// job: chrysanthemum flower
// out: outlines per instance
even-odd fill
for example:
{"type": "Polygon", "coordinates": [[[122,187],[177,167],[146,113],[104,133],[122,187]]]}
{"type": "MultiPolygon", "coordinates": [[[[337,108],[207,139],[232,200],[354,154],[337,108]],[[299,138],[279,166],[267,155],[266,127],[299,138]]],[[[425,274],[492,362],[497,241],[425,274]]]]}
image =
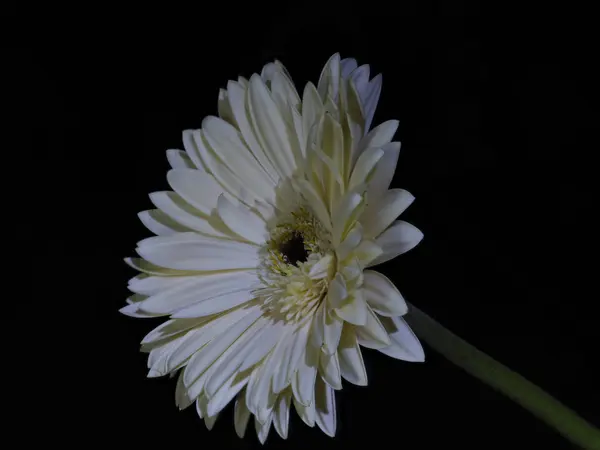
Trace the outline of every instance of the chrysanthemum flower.
{"type": "Polygon", "coordinates": [[[317,87],[309,82],[300,96],[281,62],[268,63],[259,74],[229,82],[218,98],[218,117],[205,117],[201,129],[183,131],[184,150],[167,150],[171,168],[166,177],[172,190],[150,194],[154,209],[140,213],[141,222],[156,236],[140,241],[136,249],[140,257],[126,260],[142,273],[131,280],[128,288],[135,293],[121,312],[134,317],[171,317],[142,340],[142,350],[148,353],[149,378],[179,373],[175,399],[180,409],[194,404],[210,430],[221,410],[235,398],[235,429],[241,438],[252,415],[260,442],[264,442],[272,425],[286,439],[291,404],[309,427],[315,424],[332,437],[336,428],[334,391],[342,388],[342,379],[358,385],[368,384],[360,346],[375,349],[394,358],[410,361],[424,361],[422,346],[402,318],[408,308],[402,296],[387,277],[368,268],[412,249],[422,238],[422,233],[409,223],[396,219],[415,199],[405,189],[388,189],[398,160],[401,143],[392,141],[399,122],[390,120],[369,131],[381,89],[381,74],[370,80],[369,67],[334,54],[323,69],[317,87]]]}

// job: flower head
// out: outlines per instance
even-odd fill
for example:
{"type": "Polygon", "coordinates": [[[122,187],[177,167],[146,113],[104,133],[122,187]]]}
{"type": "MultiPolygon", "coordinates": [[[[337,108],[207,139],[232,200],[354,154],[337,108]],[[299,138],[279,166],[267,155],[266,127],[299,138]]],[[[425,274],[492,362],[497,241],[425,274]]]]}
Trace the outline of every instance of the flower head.
{"type": "Polygon", "coordinates": [[[171,169],[166,176],[172,191],[156,192],[149,197],[156,208],[139,214],[144,225],[156,235],[138,242],[137,257],[126,261],[142,273],[130,280],[129,289],[135,293],[121,312],[134,317],[171,317],[142,340],[142,350],[148,353],[149,377],[179,374],[175,398],[180,409],[195,403],[198,414],[210,429],[222,409],[235,398],[235,429],[241,438],[252,415],[260,442],[264,442],[272,425],[286,439],[291,404],[308,426],[318,425],[327,435],[334,436],[336,425],[334,391],[342,388],[342,378],[359,386],[368,384],[360,347],[374,348],[396,359],[423,361],[423,348],[401,316],[407,312],[406,303],[394,285],[383,275],[368,268],[410,250],[422,239],[422,232],[397,217],[413,202],[413,196],[403,189],[388,189],[398,160],[400,143],[392,141],[399,122],[391,120],[369,130],[381,90],[381,75],[370,79],[369,68],[334,54],[326,64],[316,87],[309,82],[300,96],[281,62],[268,63],[259,74],[229,82],[218,96],[218,117],[205,117],[200,129],[183,131],[184,150],[167,150],[171,169]]]}

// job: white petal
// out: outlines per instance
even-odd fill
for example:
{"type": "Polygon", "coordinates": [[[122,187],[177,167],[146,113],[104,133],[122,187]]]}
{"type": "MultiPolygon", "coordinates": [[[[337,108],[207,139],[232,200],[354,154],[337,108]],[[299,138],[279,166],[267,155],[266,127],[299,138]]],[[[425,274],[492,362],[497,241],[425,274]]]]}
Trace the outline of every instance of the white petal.
{"type": "Polygon", "coordinates": [[[312,389],[311,394],[313,397],[311,397],[311,401],[306,405],[299,403],[296,396],[293,397],[293,403],[296,410],[298,414],[305,424],[310,427],[314,427],[315,423],[315,414],[316,416],[315,407],[315,403],[313,399],[314,396],[314,389],[312,389]]]}
{"type": "Polygon", "coordinates": [[[221,386],[209,401],[207,407],[207,415],[215,415],[222,411],[237,394],[245,387],[248,382],[250,374],[249,373],[235,373],[221,386]]]}
{"type": "Polygon", "coordinates": [[[363,284],[365,299],[374,312],[386,317],[401,316],[407,313],[407,306],[405,300],[392,282],[384,274],[369,270],[364,271],[364,286],[363,284]]]}
{"type": "Polygon", "coordinates": [[[218,200],[218,213],[220,217],[229,229],[246,240],[259,245],[265,243],[268,234],[264,220],[241,205],[234,205],[223,196],[220,196],[218,200]]]}
{"type": "Polygon", "coordinates": [[[344,261],[360,243],[362,238],[362,230],[360,224],[357,223],[347,235],[344,240],[337,249],[338,258],[340,261],[344,261]]]}
{"type": "Polygon", "coordinates": [[[151,318],[160,317],[161,314],[148,313],[140,309],[138,304],[133,303],[119,309],[119,312],[127,316],[135,318],[151,318]]]}
{"type": "Polygon", "coordinates": [[[369,130],[373,119],[382,89],[382,78],[381,74],[378,74],[370,81],[367,88],[359,93],[365,116],[365,130],[369,130]]]}
{"type": "Polygon", "coordinates": [[[393,178],[396,168],[399,156],[401,146],[400,142],[392,142],[381,147],[384,152],[384,154],[377,164],[375,171],[370,180],[367,191],[367,198],[370,203],[373,199],[376,202],[384,196],[393,178]]]}
{"type": "Polygon", "coordinates": [[[387,144],[389,144],[393,138],[399,125],[399,121],[395,120],[389,120],[379,125],[368,133],[360,143],[360,147],[364,150],[368,148],[380,148],[387,144]]]}
{"type": "Polygon", "coordinates": [[[341,273],[337,272],[335,276],[330,282],[327,297],[328,302],[331,308],[338,308],[344,303],[348,296],[348,292],[347,290],[345,281],[341,273]]]}
{"type": "Polygon", "coordinates": [[[367,348],[378,349],[385,347],[391,344],[391,341],[386,330],[374,312],[367,306],[367,319],[365,325],[361,327],[356,327],[356,332],[359,344],[367,348]]]}
{"type": "Polygon", "coordinates": [[[217,199],[223,193],[223,189],[212,176],[202,171],[193,169],[171,169],[167,174],[167,180],[172,189],[184,199],[188,203],[195,208],[206,215],[210,215],[213,208],[217,206],[217,199]]]}
{"type": "Polygon", "coordinates": [[[240,366],[239,370],[243,371],[255,365],[271,351],[280,339],[282,334],[282,327],[281,323],[276,323],[265,327],[254,341],[256,345],[251,348],[240,366]]]}
{"type": "MultiPolygon", "coordinates": [[[[303,94],[302,109],[302,120],[305,137],[305,139],[308,138],[309,132],[313,126],[317,123],[324,113],[323,103],[314,85],[310,82],[306,84],[303,94]]],[[[304,143],[306,147],[306,139],[304,143]]]]}
{"type": "Polygon", "coordinates": [[[186,227],[207,235],[218,236],[223,236],[223,234],[213,228],[199,210],[194,208],[186,202],[176,192],[162,191],[151,193],[149,196],[153,204],[160,210],[174,221],[186,227]]]}
{"type": "Polygon", "coordinates": [[[268,436],[271,426],[273,419],[272,413],[262,425],[255,416],[255,429],[257,433],[258,438],[261,444],[264,444],[268,436]]]}
{"type": "Polygon", "coordinates": [[[352,189],[361,184],[369,181],[373,174],[378,163],[384,155],[384,151],[378,147],[372,147],[366,149],[359,157],[352,172],[352,174],[349,185],[349,189],[352,189]]]}
{"type": "Polygon", "coordinates": [[[197,168],[191,159],[184,151],[175,149],[171,149],[166,151],[168,161],[170,165],[173,169],[197,168]]]}
{"type": "Polygon", "coordinates": [[[249,105],[250,115],[256,131],[257,137],[269,159],[278,171],[281,176],[290,177],[296,168],[293,151],[287,136],[285,123],[277,107],[263,81],[256,73],[250,78],[249,87],[249,105]]]}
{"type": "Polygon", "coordinates": [[[234,408],[234,424],[236,433],[238,437],[243,438],[245,433],[250,416],[250,412],[246,406],[245,397],[245,392],[237,396],[234,408]]]}
{"type": "Polygon", "coordinates": [[[197,168],[204,168],[200,155],[196,146],[193,139],[193,130],[188,129],[182,132],[182,140],[186,153],[190,159],[197,168]]]}
{"type": "Polygon", "coordinates": [[[179,285],[183,282],[189,281],[191,277],[183,276],[173,276],[169,277],[165,276],[152,276],[145,274],[141,274],[129,280],[128,289],[135,293],[147,296],[153,295],[165,290],[172,288],[179,285]]]}
{"type": "Polygon", "coordinates": [[[205,237],[192,233],[181,233],[173,236],[150,238],[146,240],[147,245],[138,247],[137,252],[145,259],[156,265],[179,270],[208,271],[239,269],[250,269],[258,266],[258,248],[250,244],[235,241],[221,240],[205,237]]]}
{"type": "Polygon", "coordinates": [[[297,399],[300,404],[307,406],[312,402],[314,394],[314,389],[317,371],[318,359],[320,350],[309,345],[306,348],[306,352],[303,358],[300,359],[298,369],[295,380],[293,380],[292,386],[295,399],[297,399]]]}
{"type": "Polygon", "coordinates": [[[341,71],[342,77],[347,78],[348,78],[352,71],[357,68],[357,62],[355,59],[351,58],[345,58],[341,60],[341,71]]]}
{"type": "Polygon", "coordinates": [[[337,350],[344,322],[339,318],[336,315],[333,311],[326,311],[324,317],[324,343],[322,351],[330,355],[334,354],[337,350]]]}
{"type": "Polygon", "coordinates": [[[194,139],[203,158],[207,160],[206,165],[212,168],[220,161],[237,177],[242,181],[242,185],[254,193],[260,198],[267,200],[271,199],[275,185],[258,161],[254,157],[243,141],[235,128],[223,121],[215,117],[209,116],[202,121],[203,130],[194,134],[194,139]]]}
{"type": "Polygon", "coordinates": [[[277,400],[274,412],[274,426],[277,432],[281,437],[283,439],[287,439],[288,433],[289,416],[290,410],[291,393],[289,390],[279,395],[277,400]]]}
{"type": "Polygon", "coordinates": [[[333,389],[320,379],[317,379],[315,387],[315,416],[316,422],[320,429],[326,434],[331,437],[335,436],[336,426],[336,411],[334,393],[333,389]]]}
{"type": "Polygon", "coordinates": [[[425,359],[424,351],[418,339],[404,319],[400,317],[390,317],[392,318],[382,317],[381,321],[389,334],[391,342],[390,346],[378,349],[381,352],[396,359],[414,362],[423,362],[425,359]]]}
{"type": "Polygon", "coordinates": [[[273,382],[273,390],[276,394],[281,392],[290,385],[293,376],[298,366],[300,359],[304,357],[308,339],[308,334],[310,330],[310,322],[306,321],[304,325],[298,328],[294,331],[288,347],[286,348],[280,364],[280,367],[276,373],[273,382]]]}
{"type": "Polygon", "coordinates": [[[366,386],[368,383],[367,374],[362,355],[356,336],[354,329],[350,326],[345,326],[341,338],[338,350],[338,354],[341,376],[349,382],[361,386],[366,386]]]}
{"type": "Polygon", "coordinates": [[[125,263],[134,269],[149,275],[162,276],[176,276],[185,275],[189,272],[175,270],[155,265],[151,263],[140,258],[131,258],[127,257],[129,258],[124,258],[125,263]]]}
{"type": "Polygon", "coordinates": [[[267,318],[261,317],[240,336],[241,340],[245,341],[238,346],[235,350],[230,352],[220,365],[218,370],[216,371],[207,379],[204,390],[206,394],[209,398],[215,395],[216,392],[236,373],[248,371],[240,371],[239,368],[249,351],[254,347],[260,343],[259,339],[262,333],[269,322],[267,318]]]}
{"type": "Polygon", "coordinates": [[[172,219],[159,209],[141,211],[138,216],[143,225],[153,233],[160,236],[163,235],[171,235],[180,232],[188,232],[193,230],[184,226],[172,219]]]}
{"type": "Polygon", "coordinates": [[[322,378],[327,384],[333,388],[338,390],[342,388],[341,379],[341,375],[338,357],[336,352],[332,355],[328,355],[322,352],[321,352],[319,356],[319,370],[322,378]]]}
{"type": "Polygon", "coordinates": [[[214,317],[201,317],[203,318],[183,319],[172,319],[163,323],[154,329],[143,338],[141,342],[142,345],[161,341],[177,335],[196,327],[198,327],[214,319],[214,317]]]}
{"type": "Polygon", "coordinates": [[[275,185],[279,180],[279,175],[267,157],[264,150],[258,142],[249,120],[247,104],[248,100],[247,83],[244,79],[244,83],[229,82],[227,88],[228,95],[232,109],[245,143],[248,147],[261,166],[267,174],[268,180],[275,185]]]}
{"type": "Polygon", "coordinates": [[[338,245],[345,239],[346,235],[352,227],[360,214],[364,206],[364,198],[360,194],[349,191],[340,200],[333,211],[332,217],[334,218],[333,229],[333,240],[336,245],[338,245]]]}
{"type": "MultiPolygon", "coordinates": [[[[241,336],[260,316],[262,312],[259,306],[255,306],[243,310],[242,317],[233,323],[231,320],[227,321],[229,326],[226,325],[226,319],[223,320],[223,324],[220,328],[221,333],[200,351],[195,354],[187,365],[184,377],[184,382],[188,386],[197,378],[241,336]]],[[[234,314],[230,313],[223,317],[227,317],[234,314]]]]}
{"type": "Polygon", "coordinates": [[[325,305],[326,304],[322,303],[318,306],[313,318],[311,328],[310,337],[309,341],[312,346],[318,349],[320,349],[323,344],[324,340],[324,316],[326,312],[325,305]]]}
{"type": "Polygon", "coordinates": [[[183,382],[183,372],[180,372],[177,383],[176,388],[175,396],[176,400],[176,404],[180,410],[182,410],[190,406],[196,400],[191,398],[187,395],[187,391],[183,382]]]}
{"type": "Polygon", "coordinates": [[[336,310],[336,314],[345,321],[355,325],[362,326],[366,324],[368,314],[368,310],[366,302],[364,298],[362,290],[356,290],[353,294],[349,301],[345,303],[342,307],[336,310]]]}
{"type": "Polygon", "coordinates": [[[212,298],[221,298],[226,295],[237,293],[248,292],[260,282],[256,274],[252,272],[225,272],[223,273],[209,273],[192,277],[185,277],[188,279],[181,282],[169,289],[152,296],[145,300],[140,306],[144,311],[152,313],[171,313],[194,304],[207,301],[212,298]]]}
{"type": "Polygon", "coordinates": [[[329,96],[336,101],[339,91],[339,84],[341,72],[340,61],[340,57],[339,53],[336,53],[331,56],[325,65],[321,73],[318,84],[318,92],[322,99],[324,99],[329,96]]]}
{"type": "Polygon", "coordinates": [[[399,219],[389,228],[385,231],[376,239],[376,243],[383,249],[383,253],[368,265],[372,266],[383,263],[414,248],[423,238],[423,233],[413,225],[399,219]]]}
{"type": "Polygon", "coordinates": [[[224,89],[219,89],[218,106],[218,111],[219,117],[226,121],[234,126],[237,126],[237,122],[235,119],[229,100],[227,91],[224,89]]]}
{"type": "Polygon", "coordinates": [[[392,189],[387,191],[382,199],[373,199],[372,208],[368,208],[364,213],[362,222],[365,230],[365,237],[370,238],[375,238],[393,223],[395,219],[411,205],[414,200],[414,196],[404,189],[392,189]]]}

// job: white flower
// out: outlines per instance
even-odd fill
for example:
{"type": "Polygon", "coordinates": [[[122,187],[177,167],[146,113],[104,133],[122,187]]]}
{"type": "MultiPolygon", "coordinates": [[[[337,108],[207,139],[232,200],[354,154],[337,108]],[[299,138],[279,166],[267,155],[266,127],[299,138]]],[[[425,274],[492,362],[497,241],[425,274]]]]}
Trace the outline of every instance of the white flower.
{"type": "Polygon", "coordinates": [[[403,189],[388,189],[399,156],[400,142],[391,142],[399,122],[391,120],[369,130],[381,89],[381,75],[369,80],[369,67],[334,54],[324,67],[317,88],[309,82],[300,97],[281,62],[267,64],[259,74],[229,82],[218,98],[219,117],[205,117],[201,129],[183,131],[184,150],[167,150],[171,169],[166,176],[173,191],[155,192],[150,197],[156,208],[139,214],[144,225],[157,236],[139,241],[137,251],[141,258],[126,259],[129,264],[143,273],[130,280],[129,289],[135,293],[121,312],[134,317],[171,316],[169,320],[148,334],[142,341],[142,350],[149,353],[149,377],[179,374],[175,398],[180,409],[196,403],[197,412],[210,430],[220,411],[235,397],[235,430],[242,437],[252,414],[260,442],[264,442],[272,424],[283,439],[287,437],[291,403],[308,426],[318,425],[327,435],[334,436],[336,427],[334,391],[342,388],[342,378],[359,386],[368,384],[360,346],[376,349],[394,358],[410,361],[424,361],[422,347],[401,316],[407,312],[407,305],[395,286],[383,275],[367,268],[391,259],[415,247],[423,234],[413,226],[396,218],[413,202],[413,196],[403,189]]]}

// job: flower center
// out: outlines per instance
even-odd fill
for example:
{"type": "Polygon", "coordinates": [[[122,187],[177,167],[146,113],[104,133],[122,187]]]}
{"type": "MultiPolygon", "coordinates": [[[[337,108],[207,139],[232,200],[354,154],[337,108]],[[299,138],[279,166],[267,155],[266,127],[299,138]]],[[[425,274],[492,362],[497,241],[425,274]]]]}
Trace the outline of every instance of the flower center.
{"type": "Polygon", "coordinates": [[[292,265],[297,266],[299,262],[304,262],[308,259],[309,253],[304,243],[304,238],[302,234],[298,233],[294,233],[291,238],[281,244],[279,250],[282,254],[283,258],[287,263],[292,265]]]}
{"type": "Polygon", "coordinates": [[[290,321],[300,321],[314,312],[326,294],[334,258],[329,237],[320,224],[306,208],[301,207],[292,212],[281,216],[272,227],[269,240],[263,250],[263,260],[260,273],[262,286],[254,292],[262,299],[265,311],[277,320],[290,321]]]}

